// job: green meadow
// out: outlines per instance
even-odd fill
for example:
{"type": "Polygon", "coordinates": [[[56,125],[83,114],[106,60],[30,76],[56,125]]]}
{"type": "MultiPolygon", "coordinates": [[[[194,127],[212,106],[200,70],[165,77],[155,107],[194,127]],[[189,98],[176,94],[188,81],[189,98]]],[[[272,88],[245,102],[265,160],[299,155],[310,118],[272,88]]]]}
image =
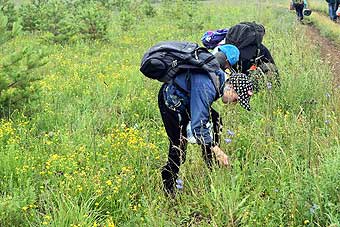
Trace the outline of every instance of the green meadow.
{"type": "Polygon", "coordinates": [[[330,66],[322,60],[318,46],[313,45],[306,33],[308,27],[297,22],[294,14],[289,11],[287,1],[280,0],[214,1],[177,1],[153,2],[156,14],[152,17],[133,17],[134,11],[122,18],[115,12],[110,14],[106,37],[102,40],[82,40],[75,36],[66,42],[52,42],[48,40],[51,35],[43,32],[22,32],[3,45],[0,55],[3,59],[13,51],[29,46],[46,51],[46,64],[30,72],[41,77],[35,84],[37,91],[21,108],[3,111],[0,121],[0,226],[54,226],[58,227],[103,226],[111,227],[116,226],[245,226],[252,227],[319,226],[340,227],[340,87],[334,84],[330,66]],[[255,95],[251,100],[252,112],[245,111],[238,105],[224,106],[220,100],[213,104],[223,117],[223,127],[221,147],[230,157],[232,165],[230,169],[216,167],[210,172],[202,160],[200,146],[189,144],[186,163],[181,167],[180,176],[184,183],[184,187],[174,200],[165,197],[162,188],[160,169],[167,160],[168,142],[158,109],[157,96],[161,83],[144,77],[139,71],[140,61],[145,51],[160,40],[185,40],[201,43],[200,39],[205,31],[229,27],[241,21],[255,21],[264,25],[267,30],[263,42],[271,51],[281,75],[281,88],[268,88],[255,95]],[[227,133],[228,129],[236,133],[232,138],[227,133]],[[226,138],[232,139],[231,143],[224,142],[226,138]],[[285,4],[286,8],[278,6],[285,4]]]}

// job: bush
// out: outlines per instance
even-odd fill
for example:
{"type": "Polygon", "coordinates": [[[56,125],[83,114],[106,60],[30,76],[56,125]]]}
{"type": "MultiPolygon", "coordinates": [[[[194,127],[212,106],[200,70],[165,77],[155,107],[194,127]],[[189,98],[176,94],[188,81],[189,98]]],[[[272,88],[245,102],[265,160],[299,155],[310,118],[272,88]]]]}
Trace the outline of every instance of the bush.
{"type": "Polygon", "coordinates": [[[132,27],[144,19],[148,17],[153,17],[156,15],[156,11],[149,0],[143,0],[141,1],[127,1],[123,3],[117,4],[117,8],[120,12],[120,25],[122,30],[128,30],[132,29],[132,27]]]}
{"type": "Polygon", "coordinates": [[[18,23],[14,22],[12,31],[5,31],[8,25],[8,21],[7,17],[0,13],[0,47],[1,45],[0,60],[0,117],[10,114],[14,110],[20,108],[35,94],[37,94],[37,90],[35,86],[34,82],[40,79],[36,74],[32,73],[34,69],[44,64],[42,60],[43,56],[44,56],[41,50],[34,47],[30,48],[25,48],[20,51],[13,52],[8,51],[5,44],[20,32],[21,28],[18,23]]]}
{"type": "Polygon", "coordinates": [[[19,14],[22,19],[22,23],[21,24],[23,28],[23,30],[28,31],[37,31],[39,28],[40,19],[39,16],[39,11],[41,11],[40,6],[40,1],[33,1],[31,4],[23,5],[19,8],[19,14]]]}
{"type": "Polygon", "coordinates": [[[176,26],[180,29],[182,29],[193,33],[202,30],[204,26],[203,25],[203,19],[200,18],[201,14],[199,11],[199,3],[195,0],[185,1],[187,0],[177,0],[175,1],[165,0],[162,5],[162,8],[163,14],[170,18],[173,18],[177,20],[176,26]]]}
{"type": "Polygon", "coordinates": [[[23,5],[20,9],[20,15],[23,19],[23,29],[29,31],[41,31],[50,33],[49,39],[54,42],[63,43],[75,38],[88,39],[104,39],[107,33],[107,28],[109,21],[109,12],[100,1],[88,1],[80,0],[76,1],[60,0],[34,0],[29,4],[23,5]]]}
{"type": "Polygon", "coordinates": [[[51,35],[47,35],[47,38],[55,42],[61,43],[80,38],[81,39],[105,39],[107,34],[107,29],[110,22],[110,16],[114,11],[118,11],[120,16],[120,24],[123,30],[130,29],[134,23],[135,24],[145,17],[152,17],[157,13],[149,0],[132,0],[128,1],[124,0],[76,0],[72,1],[66,0],[32,0],[31,4],[27,4],[20,7],[19,13],[23,20],[22,25],[24,30],[29,31],[38,31],[47,32],[51,35]]]}
{"type": "Polygon", "coordinates": [[[1,12],[7,17],[8,21],[7,26],[6,25],[7,30],[12,30],[14,21],[17,21],[17,13],[15,9],[14,3],[12,1],[8,0],[0,0],[0,12],[1,12]]]}
{"type": "Polygon", "coordinates": [[[120,12],[120,26],[122,30],[130,30],[135,22],[135,18],[129,11],[125,10],[124,10],[120,12]]]}
{"type": "Polygon", "coordinates": [[[107,29],[109,20],[109,15],[108,11],[104,8],[102,4],[94,1],[88,1],[82,5],[78,4],[77,9],[76,21],[79,21],[79,32],[82,37],[89,39],[104,39],[107,33],[107,29]]]}
{"type": "Polygon", "coordinates": [[[150,1],[142,1],[144,2],[140,5],[142,6],[140,7],[143,14],[149,17],[154,17],[156,15],[156,11],[154,7],[152,5],[150,1]]]}

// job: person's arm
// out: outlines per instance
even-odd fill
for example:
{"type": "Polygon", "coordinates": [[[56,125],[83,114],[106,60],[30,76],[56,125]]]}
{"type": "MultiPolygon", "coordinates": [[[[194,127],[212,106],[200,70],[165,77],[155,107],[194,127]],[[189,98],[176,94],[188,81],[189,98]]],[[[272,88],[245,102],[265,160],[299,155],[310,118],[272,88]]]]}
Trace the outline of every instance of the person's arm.
{"type": "Polygon", "coordinates": [[[304,8],[306,8],[307,10],[308,6],[307,0],[304,0],[304,8]]]}
{"type": "MultiPolygon", "coordinates": [[[[213,101],[216,94],[215,88],[210,79],[207,80],[208,75],[201,74],[191,75],[190,109],[191,113],[191,125],[193,132],[198,144],[200,144],[205,147],[206,150],[211,150],[214,154],[220,166],[229,166],[229,160],[227,155],[215,144],[214,145],[213,139],[210,134],[210,128],[206,127],[209,122],[210,112],[210,107],[213,101]]],[[[209,160],[213,157],[208,157],[209,160]]]]}
{"type": "Polygon", "coordinates": [[[209,122],[210,114],[210,107],[216,95],[216,91],[212,82],[207,74],[203,73],[193,73],[191,76],[190,106],[191,123],[191,127],[194,135],[198,143],[198,144],[202,144],[206,145],[213,142],[212,138],[210,134],[209,122]]]}

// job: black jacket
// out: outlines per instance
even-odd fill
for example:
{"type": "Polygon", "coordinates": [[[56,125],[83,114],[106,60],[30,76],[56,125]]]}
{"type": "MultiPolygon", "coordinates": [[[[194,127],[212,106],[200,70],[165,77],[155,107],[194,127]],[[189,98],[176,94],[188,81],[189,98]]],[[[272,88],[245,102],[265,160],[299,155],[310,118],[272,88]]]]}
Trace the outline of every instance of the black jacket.
{"type": "MultiPolygon", "coordinates": [[[[240,55],[239,62],[233,66],[234,69],[239,72],[243,73],[248,74],[248,71],[253,64],[255,64],[256,59],[257,47],[255,46],[249,46],[242,49],[240,49],[240,55]]],[[[272,57],[270,52],[262,43],[259,49],[260,50],[259,54],[260,60],[267,63],[271,63],[275,64],[273,57],[272,57]]]]}

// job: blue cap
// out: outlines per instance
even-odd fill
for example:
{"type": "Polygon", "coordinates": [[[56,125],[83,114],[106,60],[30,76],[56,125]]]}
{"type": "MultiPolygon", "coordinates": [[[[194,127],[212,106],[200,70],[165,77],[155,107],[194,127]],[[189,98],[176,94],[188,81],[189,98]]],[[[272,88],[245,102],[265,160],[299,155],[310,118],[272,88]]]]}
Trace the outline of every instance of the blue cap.
{"type": "Polygon", "coordinates": [[[230,65],[234,65],[238,62],[240,53],[239,49],[235,46],[230,44],[226,44],[226,45],[219,46],[219,50],[225,54],[230,65]]]}

